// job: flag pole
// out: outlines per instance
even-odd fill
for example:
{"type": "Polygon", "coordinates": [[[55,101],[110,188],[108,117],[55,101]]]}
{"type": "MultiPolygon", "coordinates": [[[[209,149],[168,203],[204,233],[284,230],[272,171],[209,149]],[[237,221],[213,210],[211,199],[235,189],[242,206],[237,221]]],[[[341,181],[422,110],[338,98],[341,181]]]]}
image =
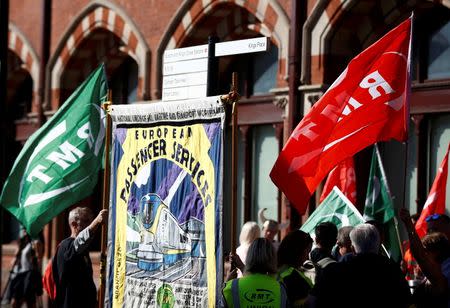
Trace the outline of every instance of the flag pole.
{"type": "Polygon", "coordinates": [[[230,93],[221,97],[221,100],[228,103],[232,105],[232,155],[231,196],[231,250],[234,254],[236,247],[236,232],[237,210],[237,163],[238,155],[237,148],[238,134],[237,136],[238,129],[238,125],[237,121],[238,117],[238,107],[239,95],[237,91],[237,82],[238,76],[236,72],[232,72],[232,83],[230,93]]]}
{"type": "MultiPolygon", "coordinates": [[[[108,90],[108,94],[107,101],[102,106],[105,112],[106,122],[105,135],[105,155],[104,153],[105,161],[105,167],[103,179],[102,207],[104,209],[108,209],[109,205],[109,194],[110,172],[110,154],[111,132],[111,125],[112,127],[110,112],[110,108],[112,104],[112,99],[111,90],[108,90]]],[[[104,308],[105,288],[106,257],[107,245],[107,236],[108,230],[107,221],[102,224],[101,239],[100,267],[100,279],[98,299],[98,304],[99,308],[104,308]]]]}
{"type": "MultiPolygon", "coordinates": [[[[377,143],[376,142],[374,146],[375,148],[376,154],[381,168],[380,169],[382,175],[382,179],[389,195],[392,200],[392,196],[391,192],[384,169],[384,167],[378,147],[377,143]]],[[[395,215],[394,216],[394,226],[401,254],[403,260],[404,254],[403,247],[402,247],[400,235],[398,225],[398,221],[395,215]]],[[[403,190],[405,191],[404,186],[405,188],[405,180],[404,183],[403,190]]],[[[403,199],[404,197],[404,191],[403,193],[403,199]]],[[[406,177],[406,172],[405,174],[405,179],[406,177]]],[[[406,166],[405,169],[406,171],[406,166]]]]}
{"type": "MultiPolygon", "coordinates": [[[[401,193],[402,198],[401,205],[400,203],[401,208],[405,208],[406,192],[407,166],[408,168],[408,158],[409,140],[408,142],[409,134],[410,108],[409,102],[411,95],[411,63],[412,43],[414,20],[414,10],[411,15],[411,21],[410,36],[408,52],[408,65],[407,85],[406,89],[407,93],[407,100],[405,108],[405,123],[406,139],[404,143],[405,145],[405,154],[404,152],[405,160],[404,175],[403,180],[402,195],[401,193]]],[[[398,239],[400,245],[400,249],[402,256],[402,260],[404,256],[403,246],[401,243],[401,239],[398,226],[398,220],[394,215],[394,223],[398,239]]]]}
{"type": "Polygon", "coordinates": [[[399,246],[402,258],[403,260],[404,256],[403,246],[402,244],[400,235],[398,225],[398,220],[396,216],[394,216],[394,225],[396,232],[397,239],[399,243],[399,246]]]}
{"type": "Polygon", "coordinates": [[[411,96],[411,65],[412,43],[413,32],[414,20],[414,11],[410,15],[411,21],[410,36],[407,63],[407,78],[406,80],[407,84],[406,88],[407,100],[405,106],[405,113],[404,118],[406,135],[406,139],[404,143],[405,145],[405,154],[404,152],[405,159],[405,163],[403,183],[403,187],[401,207],[405,209],[406,191],[406,183],[408,162],[409,136],[409,121],[411,120],[410,113],[410,105],[409,101],[411,96]]]}
{"type": "MultiPolygon", "coordinates": [[[[8,62],[8,35],[9,13],[9,0],[0,1],[0,41],[2,44],[0,48],[0,60],[1,64],[0,71],[0,86],[1,90],[0,92],[1,128],[3,132],[7,132],[8,125],[6,124],[9,120],[7,116],[9,112],[8,104],[6,100],[8,91],[7,82],[7,76],[9,63],[8,62]]],[[[8,139],[3,137],[0,143],[0,159],[3,163],[0,167],[0,179],[3,184],[7,177],[7,167],[5,162],[8,156],[8,152],[7,145],[8,139]]],[[[4,209],[0,204],[0,293],[2,289],[2,280],[3,258],[4,224],[4,209]]]]}
{"type": "MultiPolygon", "coordinates": [[[[405,159],[405,163],[403,180],[402,191],[402,195],[401,193],[402,198],[401,205],[400,203],[401,208],[405,208],[406,192],[406,180],[407,176],[408,158],[408,148],[409,143],[407,139],[404,144],[405,144],[405,154],[404,152],[405,159]]],[[[401,243],[401,239],[398,226],[398,221],[395,215],[394,217],[394,223],[397,236],[400,246],[400,251],[402,255],[402,260],[404,257],[404,253],[403,246],[401,243]]]]}
{"type": "Polygon", "coordinates": [[[232,102],[232,166],[232,212],[231,245],[231,250],[234,254],[236,247],[236,233],[237,211],[237,166],[238,154],[237,150],[238,134],[238,122],[237,124],[238,116],[238,108],[237,85],[237,72],[232,72],[232,85],[230,93],[232,102]]]}

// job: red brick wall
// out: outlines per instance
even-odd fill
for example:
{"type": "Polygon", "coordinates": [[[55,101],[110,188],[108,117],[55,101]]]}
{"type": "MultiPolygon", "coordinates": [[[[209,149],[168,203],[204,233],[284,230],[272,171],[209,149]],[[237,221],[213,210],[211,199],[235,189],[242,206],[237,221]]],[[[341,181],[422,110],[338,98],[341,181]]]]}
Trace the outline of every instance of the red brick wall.
{"type": "MultiPolygon", "coordinates": [[[[138,28],[149,48],[152,56],[149,65],[150,73],[151,93],[155,93],[157,84],[155,81],[159,78],[157,69],[158,55],[157,50],[163,36],[166,32],[167,28],[174,17],[177,10],[184,1],[178,0],[171,1],[141,0],[130,1],[124,0],[118,0],[113,3],[118,8],[117,13],[124,14],[132,20],[138,28]]],[[[63,1],[53,1],[52,23],[51,54],[54,54],[61,40],[71,24],[80,13],[92,2],[84,0],[78,0],[70,1],[67,0],[63,1]]],[[[278,2],[288,16],[290,16],[291,0],[279,0],[278,2]]],[[[285,71],[285,66],[281,71],[284,79],[285,71]]],[[[256,6],[258,1],[254,1],[256,6]]]]}
{"type": "Polygon", "coordinates": [[[9,15],[10,21],[16,25],[19,29],[26,37],[30,43],[37,53],[39,53],[41,48],[41,38],[42,12],[42,4],[43,0],[15,0],[13,1],[9,1],[9,15]]]}
{"type": "MultiPolygon", "coordinates": [[[[175,12],[181,4],[182,0],[164,1],[158,1],[138,0],[130,1],[122,0],[113,2],[118,6],[123,9],[126,13],[135,23],[145,38],[152,51],[157,47],[159,40],[173,16],[175,12]]],[[[52,32],[51,53],[53,53],[67,28],[79,14],[90,2],[85,0],[65,0],[63,1],[53,1],[52,32]]]]}

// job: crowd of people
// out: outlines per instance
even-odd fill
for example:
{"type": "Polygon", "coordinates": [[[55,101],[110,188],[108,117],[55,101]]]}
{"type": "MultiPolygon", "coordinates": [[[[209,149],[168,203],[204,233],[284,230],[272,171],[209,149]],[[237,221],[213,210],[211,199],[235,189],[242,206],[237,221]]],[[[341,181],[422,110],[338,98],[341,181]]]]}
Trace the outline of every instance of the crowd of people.
{"type": "Polygon", "coordinates": [[[240,234],[240,244],[235,253],[230,253],[226,262],[226,271],[222,302],[225,307],[390,307],[450,307],[450,218],[445,215],[433,215],[427,218],[427,233],[421,240],[415,231],[414,220],[406,209],[401,209],[399,214],[408,232],[408,253],[400,264],[388,258],[382,249],[382,235],[376,225],[367,222],[354,227],[346,226],[339,229],[332,222],[324,222],[317,225],[313,237],[300,230],[289,232],[280,243],[276,242],[273,235],[279,232],[279,224],[271,223],[271,231],[267,233],[268,223],[264,224],[260,234],[257,222],[246,222],[240,234]]]}
{"type": "MultiPolygon", "coordinates": [[[[339,229],[332,222],[322,222],[315,227],[313,237],[300,230],[290,231],[280,242],[275,239],[283,227],[274,220],[266,219],[262,214],[262,230],[257,222],[245,222],[239,238],[240,246],[227,257],[225,282],[222,291],[223,297],[221,303],[226,307],[365,307],[450,307],[450,217],[436,213],[427,218],[427,233],[421,240],[415,230],[414,221],[406,209],[401,209],[399,213],[408,233],[408,253],[400,265],[386,256],[381,248],[382,236],[375,224],[365,223],[354,227],[346,226],[339,229]]],[[[68,220],[72,235],[61,242],[53,260],[53,277],[58,286],[55,302],[57,307],[94,307],[96,303],[96,291],[92,276],[92,267],[87,249],[92,242],[93,234],[106,219],[107,211],[102,209],[95,219],[89,209],[79,207],[70,211],[68,220]]],[[[36,307],[36,298],[43,293],[39,269],[43,251],[42,239],[31,239],[24,230],[20,239],[9,286],[5,296],[13,307],[36,307]]]]}

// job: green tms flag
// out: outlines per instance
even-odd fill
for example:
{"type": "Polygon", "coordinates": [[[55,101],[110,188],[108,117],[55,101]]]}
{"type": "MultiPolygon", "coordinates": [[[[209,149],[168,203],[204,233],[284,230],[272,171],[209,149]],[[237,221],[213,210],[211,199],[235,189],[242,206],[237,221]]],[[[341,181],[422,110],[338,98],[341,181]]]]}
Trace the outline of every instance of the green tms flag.
{"type": "Polygon", "coordinates": [[[338,229],[345,226],[355,226],[365,222],[362,216],[354,206],[342,192],[335,186],[328,196],[326,198],[316,209],[302,226],[300,230],[310,234],[314,234],[315,227],[322,222],[331,222],[335,224],[338,229]]]}
{"type": "Polygon", "coordinates": [[[105,138],[104,113],[100,106],[107,98],[107,83],[104,68],[101,64],[66,101],[50,120],[30,137],[17,158],[11,171],[4,185],[0,199],[0,204],[19,220],[31,236],[36,236],[49,221],[70,206],[91,194],[97,182],[99,169],[102,165],[105,138]]]}
{"type": "Polygon", "coordinates": [[[381,159],[377,146],[375,143],[372,159],[364,212],[364,219],[367,221],[375,221],[383,227],[384,237],[384,245],[389,253],[391,258],[397,262],[402,258],[397,228],[397,222],[395,216],[394,207],[381,159]]]}

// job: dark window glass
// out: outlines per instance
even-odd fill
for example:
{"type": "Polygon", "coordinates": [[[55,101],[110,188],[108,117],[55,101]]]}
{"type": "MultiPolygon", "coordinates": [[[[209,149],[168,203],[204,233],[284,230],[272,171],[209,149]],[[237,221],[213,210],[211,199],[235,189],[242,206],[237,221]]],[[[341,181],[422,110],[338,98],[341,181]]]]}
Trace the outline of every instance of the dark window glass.
{"type": "Polygon", "coordinates": [[[116,69],[112,76],[110,85],[112,90],[113,102],[115,104],[127,104],[131,103],[136,102],[137,98],[138,74],[138,68],[137,64],[131,57],[127,57],[124,61],[119,68],[116,69]]]}
{"type": "Polygon", "coordinates": [[[270,89],[274,88],[276,85],[276,79],[278,60],[278,49],[275,45],[271,44],[270,49],[266,52],[256,53],[253,58],[254,59],[253,70],[252,74],[253,74],[254,85],[253,86],[253,95],[268,93],[270,89]]]}
{"type": "Polygon", "coordinates": [[[445,25],[431,35],[430,39],[428,57],[428,79],[445,79],[450,78],[450,22],[447,22],[445,25]]]}
{"type": "Polygon", "coordinates": [[[245,54],[232,57],[225,57],[220,60],[221,71],[225,71],[225,74],[221,74],[219,85],[219,93],[226,93],[230,90],[229,85],[231,81],[232,72],[238,72],[238,91],[242,96],[247,97],[255,95],[269,94],[269,90],[276,87],[278,64],[278,47],[272,44],[271,45],[268,51],[248,54],[245,54]]]}

